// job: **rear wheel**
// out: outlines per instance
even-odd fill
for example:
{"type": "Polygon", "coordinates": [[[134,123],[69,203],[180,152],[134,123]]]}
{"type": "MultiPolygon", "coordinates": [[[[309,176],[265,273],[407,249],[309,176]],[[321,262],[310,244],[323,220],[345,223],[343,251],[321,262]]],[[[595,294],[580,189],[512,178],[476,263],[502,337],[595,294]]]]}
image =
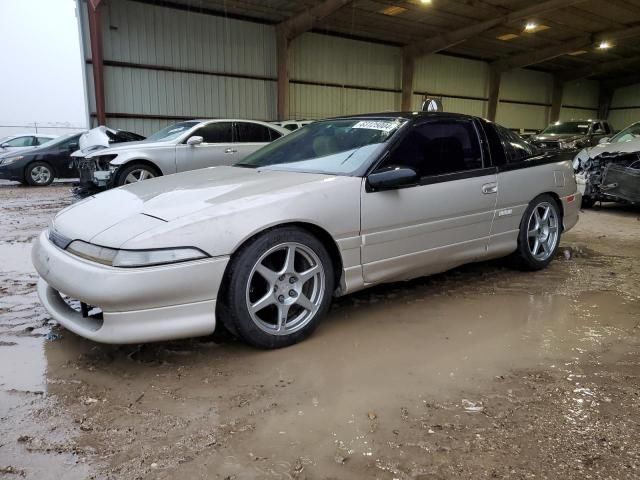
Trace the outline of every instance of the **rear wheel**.
{"type": "Polygon", "coordinates": [[[160,173],[157,168],[151,166],[143,163],[134,163],[125,166],[118,174],[116,181],[116,186],[120,186],[139,182],[160,176],[160,173]]]}
{"type": "Polygon", "coordinates": [[[25,174],[25,178],[28,184],[34,186],[46,186],[51,184],[54,179],[54,172],[52,167],[48,163],[42,162],[33,162],[26,167],[25,174]]]}
{"type": "Polygon", "coordinates": [[[218,312],[219,317],[227,329],[249,343],[260,348],[279,348],[294,344],[308,337],[315,329],[328,309],[334,288],[334,274],[331,260],[324,245],[315,237],[303,229],[292,227],[287,227],[270,231],[258,237],[242,248],[232,260],[228,270],[224,289],[221,293],[221,307],[218,312]]]}
{"type": "Polygon", "coordinates": [[[530,204],[524,214],[521,222],[518,240],[518,248],[515,254],[516,260],[521,267],[530,270],[536,270],[544,268],[551,262],[557,251],[560,241],[562,220],[559,207],[555,199],[546,193],[535,198],[530,204]]]}

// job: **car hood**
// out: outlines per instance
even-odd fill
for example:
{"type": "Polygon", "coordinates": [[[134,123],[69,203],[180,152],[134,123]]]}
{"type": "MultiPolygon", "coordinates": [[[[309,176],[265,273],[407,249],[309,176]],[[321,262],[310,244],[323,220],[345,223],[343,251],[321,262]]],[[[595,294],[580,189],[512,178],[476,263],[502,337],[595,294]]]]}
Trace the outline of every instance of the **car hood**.
{"type": "Polygon", "coordinates": [[[167,142],[156,142],[145,140],[138,141],[126,142],[106,148],[100,148],[97,150],[88,152],[85,158],[90,158],[97,156],[125,153],[125,152],[138,150],[142,145],[145,149],[162,148],[173,146],[173,143],[167,142]]]}
{"type": "Polygon", "coordinates": [[[260,206],[278,196],[285,198],[288,189],[315,182],[323,182],[335,176],[320,174],[279,171],[264,169],[252,169],[224,166],[191,171],[157,178],[107,191],[79,202],[60,212],[54,219],[54,227],[57,232],[72,240],[78,239],[117,249],[126,241],[154,227],[205,211],[204,215],[215,217],[220,208],[224,208],[227,214],[230,208],[238,212],[260,206]]]}
{"type": "Polygon", "coordinates": [[[603,153],[631,153],[640,151],[640,138],[625,142],[617,143],[607,143],[598,145],[588,149],[589,154],[592,158],[599,155],[603,153]]]}
{"type": "Polygon", "coordinates": [[[531,137],[532,140],[541,142],[550,141],[559,141],[557,140],[569,141],[582,138],[586,135],[578,134],[538,134],[540,135],[535,135],[531,137]]]}

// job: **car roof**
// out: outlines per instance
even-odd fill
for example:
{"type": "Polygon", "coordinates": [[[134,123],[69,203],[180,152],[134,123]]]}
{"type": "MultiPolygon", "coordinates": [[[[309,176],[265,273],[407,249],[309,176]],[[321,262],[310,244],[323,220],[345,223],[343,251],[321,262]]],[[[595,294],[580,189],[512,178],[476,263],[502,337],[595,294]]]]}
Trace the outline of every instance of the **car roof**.
{"type": "Polygon", "coordinates": [[[57,138],[57,135],[48,134],[34,133],[19,133],[21,134],[16,134],[8,135],[4,138],[17,138],[25,136],[34,136],[52,138],[57,138]]]}
{"type": "Polygon", "coordinates": [[[464,118],[468,119],[475,118],[479,118],[469,115],[450,112],[434,112],[415,111],[411,112],[385,112],[349,115],[334,117],[335,119],[366,118],[390,118],[388,119],[403,118],[409,120],[428,118],[464,118]]]}

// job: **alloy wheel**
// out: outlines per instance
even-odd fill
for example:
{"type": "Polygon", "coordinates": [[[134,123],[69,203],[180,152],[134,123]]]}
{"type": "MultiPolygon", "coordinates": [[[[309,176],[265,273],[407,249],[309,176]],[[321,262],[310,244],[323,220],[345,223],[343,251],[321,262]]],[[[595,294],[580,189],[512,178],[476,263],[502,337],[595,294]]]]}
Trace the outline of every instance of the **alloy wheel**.
{"type": "Polygon", "coordinates": [[[548,202],[542,202],[533,209],[528,222],[527,235],[527,239],[530,253],[537,261],[546,261],[553,253],[557,244],[559,235],[559,226],[558,215],[554,206],[548,202]]]}
{"type": "Polygon", "coordinates": [[[33,168],[30,173],[31,178],[35,184],[42,185],[48,183],[51,177],[52,173],[50,169],[43,165],[38,165],[33,168]]]}
{"type": "Polygon", "coordinates": [[[153,173],[145,169],[141,168],[139,169],[135,169],[128,173],[125,179],[125,184],[135,183],[156,177],[153,173]]]}
{"type": "Polygon", "coordinates": [[[288,335],[305,327],[314,317],[320,308],[325,292],[325,271],[317,254],[311,248],[299,243],[287,242],[272,247],[259,258],[252,269],[246,289],[246,305],[250,316],[255,325],[263,331],[272,335],[288,335]]]}

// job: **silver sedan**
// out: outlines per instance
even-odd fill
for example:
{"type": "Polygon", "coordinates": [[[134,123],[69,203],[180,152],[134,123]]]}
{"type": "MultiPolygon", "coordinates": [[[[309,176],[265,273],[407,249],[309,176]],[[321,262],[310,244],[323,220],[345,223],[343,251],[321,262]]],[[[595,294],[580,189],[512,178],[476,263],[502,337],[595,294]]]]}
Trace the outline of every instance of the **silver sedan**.
{"type": "Polygon", "coordinates": [[[53,317],[71,331],[95,341],[114,343],[144,342],[211,334],[219,324],[255,347],[274,348],[291,345],[310,335],[327,311],[332,299],[373,285],[433,274],[470,262],[510,255],[523,269],[542,269],[553,260],[563,233],[577,223],[580,198],[570,162],[543,155],[506,129],[478,118],[442,113],[400,113],[339,118],[314,123],[266,146],[234,166],[216,167],[158,178],[102,193],[61,211],[33,247],[33,262],[41,277],[37,288],[42,302],[53,317]]]}

